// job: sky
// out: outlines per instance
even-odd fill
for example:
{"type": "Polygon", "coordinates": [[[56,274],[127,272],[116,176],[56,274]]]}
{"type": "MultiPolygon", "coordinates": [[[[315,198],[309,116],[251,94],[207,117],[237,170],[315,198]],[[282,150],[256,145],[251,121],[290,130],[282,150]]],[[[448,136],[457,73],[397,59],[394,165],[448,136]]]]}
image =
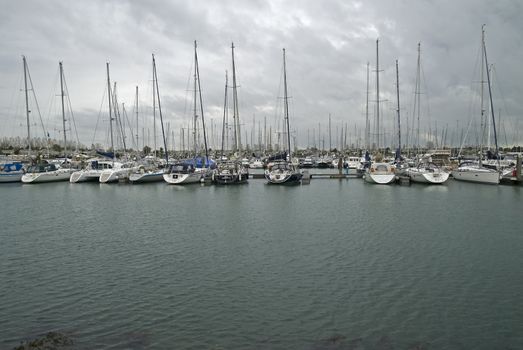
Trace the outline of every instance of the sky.
{"type": "Polygon", "coordinates": [[[107,87],[106,62],[110,63],[110,80],[117,83],[118,103],[124,103],[131,124],[136,130],[135,89],[139,86],[138,135],[140,148],[144,140],[153,143],[152,100],[152,63],[151,54],[155,54],[164,126],[169,129],[168,142],[178,150],[181,146],[181,128],[187,128],[192,119],[192,77],[195,39],[197,43],[204,115],[211,146],[219,148],[223,112],[226,69],[231,83],[231,43],[234,42],[239,111],[243,143],[256,143],[266,124],[274,143],[282,121],[282,49],[286,48],[286,58],[291,130],[298,146],[339,146],[343,128],[347,144],[364,144],[367,88],[367,62],[370,67],[369,94],[369,114],[372,142],[381,134],[380,143],[393,146],[397,141],[396,59],[398,62],[402,143],[412,143],[417,134],[417,117],[414,106],[415,87],[419,42],[421,47],[420,120],[420,142],[431,140],[439,144],[460,144],[466,134],[466,144],[478,143],[481,123],[479,93],[482,79],[480,73],[481,27],[485,24],[485,40],[491,72],[492,93],[500,146],[511,146],[523,140],[521,116],[523,37],[523,1],[496,1],[360,1],[338,0],[312,1],[237,0],[143,1],[132,0],[16,1],[0,0],[0,136],[27,136],[23,79],[22,54],[27,58],[34,93],[40,108],[41,122],[30,92],[31,128],[35,136],[43,136],[42,125],[52,138],[62,139],[62,124],[58,62],[62,60],[70,104],[77,132],[68,127],[69,138],[77,139],[84,145],[108,142],[109,120],[106,93],[107,87]],[[376,132],[376,42],[379,38],[380,129],[376,132]],[[331,122],[329,139],[329,114],[331,122]]]}

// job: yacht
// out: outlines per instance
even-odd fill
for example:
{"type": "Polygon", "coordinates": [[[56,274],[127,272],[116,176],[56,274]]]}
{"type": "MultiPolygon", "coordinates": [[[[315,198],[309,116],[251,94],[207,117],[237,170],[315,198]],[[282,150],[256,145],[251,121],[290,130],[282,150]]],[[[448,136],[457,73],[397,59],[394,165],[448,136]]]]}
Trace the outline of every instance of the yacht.
{"type": "Polygon", "coordinates": [[[25,174],[21,177],[21,181],[28,184],[50,182],[64,181],[68,181],[71,175],[71,168],[64,168],[60,167],[60,165],[52,163],[43,163],[31,166],[30,166],[25,174]]]}
{"type": "Polygon", "coordinates": [[[387,163],[371,163],[369,168],[367,168],[365,173],[363,176],[364,180],[369,183],[382,184],[389,184],[393,183],[396,179],[395,170],[391,164],[387,163]]]}
{"type": "Polygon", "coordinates": [[[115,168],[120,168],[122,164],[118,162],[114,162],[110,160],[91,159],[83,169],[76,171],[72,173],[69,180],[71,183],[90,182],[99,182],[100,177],[101,173],[105,170],[109,170],[115,168]]]}

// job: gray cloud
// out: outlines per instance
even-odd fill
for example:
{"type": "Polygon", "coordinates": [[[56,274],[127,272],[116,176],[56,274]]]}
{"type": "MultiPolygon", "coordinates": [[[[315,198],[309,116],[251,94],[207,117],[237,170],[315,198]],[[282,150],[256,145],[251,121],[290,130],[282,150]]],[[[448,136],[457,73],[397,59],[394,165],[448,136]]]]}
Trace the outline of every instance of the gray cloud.
{"type": "MultiPolygon", "coordinates": [[[[107,115],[101,103],[106,85],[105,63],[110,62],[112,80],[118,82],[119,100],[125,102],[128,113],[132,113],[135,85],[140,87],[140,120],[143,128],[151,128],[151,52],[156,54],[164,117],[178,137],[180,127],[190,122],[190,80],[193,54],[193,41],[197,40],[206,118],[216,125],[221,124],[225,70],[230,70],[230,45],[234,40],[239,85],[240,114],[247,130],[251,127],[254,114],[258,121],[265,117],[274,128],[279,117],[278,110],[283,46],[287,49],[289,87],[291,97],[291,127],[297,130],[299,146],[306,146],[308,134],[321,123],[325,133],[329,112],[335,127],[347,122],[354,140],[354,129],[363,130],[367,61],[375,71],[375,39],[380,37],[381,98],[389,100],[383,104],[382,121],[391,144],[395,103],[395,60],[399,59],[403,125],[412,124],[412,104],[417,53],[417,42],[421,42],[424,79],[424,105],[426,112],[421,122],[423,130],[446,127],[466,126],[471,118],[470,106],[479,77],[473,70],[480,43],[481,24],[486,23],[489,59],[494,65],[495,106],[501,114],[508,144],[514,144],[522,108],[520,103],[522,71],[519,67],[521,54],[523,25],[519,19],[523,6],[518,2],[454,1],[324,1],[320,2],[308,1],[85,1],[61,2],[52,0],[4,2],[0,20],[0,40],[4,49],[0,52],[0,136],[24,135],[24,108],[20,90],[22,72],[21,55],[27,56],[35,88],[48,129],[54,131],[60,123],[59,114],[50,107],[56,103],[58,61],[63,61],[81,143],[91,144],[97,119],[100,127],[107,127],[107,115]]],[[[373,72],[371,78],[371,100],[375,100],[373,72]]]]}

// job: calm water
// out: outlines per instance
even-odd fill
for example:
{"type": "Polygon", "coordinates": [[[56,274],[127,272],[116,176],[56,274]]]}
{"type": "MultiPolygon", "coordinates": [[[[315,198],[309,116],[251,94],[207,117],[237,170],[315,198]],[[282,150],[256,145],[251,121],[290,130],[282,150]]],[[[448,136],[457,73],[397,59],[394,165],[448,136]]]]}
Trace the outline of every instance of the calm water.
{"type": "Polygon", "coordinates": [[[523,237],[521,210],[523,187],[478,185],[451,181],[445,186],[382,186],[365,184],[361,179],[339,180],[313,179],[310,185],[283,187],[265,185],[265,180],[251,180],[249,184],[234,187],[145,185],[54,184],[1,186],[0,273],[0,349],[11,349],[21,341],[54,330],[70,335],[77,349],[402,349],[522,349],[523,339],[523,237]]]}

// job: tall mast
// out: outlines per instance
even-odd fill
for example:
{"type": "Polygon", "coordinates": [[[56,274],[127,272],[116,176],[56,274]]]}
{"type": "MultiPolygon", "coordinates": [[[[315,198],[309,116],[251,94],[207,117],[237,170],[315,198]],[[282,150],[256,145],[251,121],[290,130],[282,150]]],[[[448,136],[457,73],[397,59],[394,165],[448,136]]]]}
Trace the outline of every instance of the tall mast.
{"type": "Polygon", "coordinates": [[[399,75],[398,60],[396,60],[396,72],[397,102],[397,113],[398,133],[398,156],[401,156],[401,133],[400,112],[400,106],[399,85],[399,75]]]}
{"type": "Polygon", "coordinates": [[[196,157],[198,152],[197,141],[197,77],[196,56],[196,52],[197,44],[195,39],[194,44],[195,57],[194,76],[194,82],[193,111],[194,118],[193,119],[193,141],[194,153],[194,157],[196,157]]]}
{"type": "Polygon", "coordinates": [[[284,79],[284,116],[286,121],[287,135],[287,144],[289,155],[289,161],[291,161],[291,156],[290,135],[289,117],[288,104],[288,92],[287,88],[286,67],[286,63],[285,48],[283,48],[283,57],[284,79]]]}
{"type": "Polygon", "coordinates": [[[223,118],[222,129],[221,150],[222,155],[223,157],[224,153],[225,135],[226,127],[227,107],[228,98],[227,100],[228,85],[228,73],[226,70],[225,75],[225,81],[224,102],[223,118]]]}
{"type": "Polygon", "coordinates": [[[138,110],[139,106],[138,96],[138,86],[136,86],[136,99],[135,104],[136,122],[136,142],[137,152],[139,149],[139,122],[138,118],[139,114],[138,110]]]}
{"type": "Polygon", "coordinates": [[[377,150],[379,153],[380,139],[379,116],[380,111],[379,104],[380,100],[379,99],[379,51],[378,46],[379,48],[379,39],[377,39],[376,42],[376,101],[377,105],[376,114],[376,123],[377,145],[377,150]]]}
{"type": "Polygon", "coordinates": [[[152,89],[153,99],[153,107],[152,105],[153,111],[153,145],[154,149],[153,153],[155,158],[157,157],[157,153],[156,134],[156,87],[154,79],[155,79],[155,67],[154,54],[153,57],[153,85],[152,89]]]}
{"type": "Polygon", "coordinates": [[[366,95],[366,112],[365,141],[366,145],[365,145],[367,149],[370,149],[370,133],[369,112],[369,62],[367,62],[367,74],[366,95]]]}
{"type": "Polygon", "coordinates": [[[60,76],[61,99],[62,116],[63,126],[64,147],[64,156],[66,157],[67,153],[66,151],[67,147],[66,128],[65,105],[64,107],[64,97],[63,76],[63,67],[62,62],[59,62],[60,76]]]}
{"type": "Polygon", "coordinates": [[[161,108],[160,96],[159,94],[158,83],[156,67],[154,54],[152,54],[153,66],[153,84],[155,84],[156,89],[153,88],[153,92],[155,89],[156,91],[158,102],[158,108],[160,117],[162,133],[164,147],[165,157],[167,163],[168,165],[168,151],[166,142],[166,138],[164,128],[163,118],[161,108]]]}
{"type": "Polygon", "coordinates": [[[30,112],[29,107],[28,96],[27,75],[27,64],[25,56],[22,56],[23,60],[24,76],[25,97],[26,107],[27,128],[28,151],[29,155],[31,152],[31,147],[30,128],[30,118],[29,114],[30,112]]]}
{"type": "Polygon", "coordinates": [[[111,148],[113,152],[113,164],[114,164],[116,153],[114,148],[113,127],[112,107],[111,104],[111,88],[110,79],[109,68],[109,64],[107,61],[106,66],[107,74],[108,94],[109,115],[110,127],[111,144],[111,148]]]}
{"type": "MultiPolygon", "coordinates": [[[[417,68],[415,88],[415,109],[414,113],[417,114],[417,129],[416,144],[419,154],[420,144],[420,112],[421,80],[421,54],[420,43],[418,43],[418,49],[417,68]]],[[[414,117],[413,120],[414,123],[414,117]]]]}
{"type": "Polygon", "coordinates": [[[331,149],[332,151],[332,145],[331,128],[331,115],[329,112],[329,153],[331,149]]]}
{"type": "Polygon", "coordinates": [[[205,166],[205,168],[208,163],[208,149],[206,133],[204,116],[203,107],[203,103],[201,90],[201,86],[199,74],[199,70],[197,52],[196,50],[197,46],[196,41],[194,42],[195,46],[195,63],[196,73],[198,84],[198,88],[200,107],[203,134],[205,151],[206,161],[204,165],[205,166]]]}
{"type": "Polygon", "coordinates": [[[241,136],[240,122],[239,115],[238,101],[237,90],[236,73],[235,69],[234,48],[234,43],[231,44],[232,61],[233,95],[233,113],[235,132],[234,134],[235,138],[235,146],[236,150],[240,152],[242,151],[241,136]]]}
{"type": "MultiPolygon", "coordinates": [[[[484,68],[485,66],[488,73],[488,66],[485,65],[485,54],[484,56],[485,48],[485,25],[481,25],[481,51],[483,51],[481,55],[481,65],[480,63],[481,71],[480,98],[481,108],[481,136],[480,141],[481,143],[479,148],[480,152],[480,158],[484,157],[483,156],[483,139],[485,136],[485,129],[487,126],[487,121],[485,117],[485,103],[484,98],[485,90],[484,86],[485,82],[485,70],[484,68]]],[[[488,138],[487,141],[488,144],[488,138]]]]}
{"type": "Polygon", "coordinates": [[[493,104],[492,91],[491,86],[490,75],[488,67],[489,67],[487,58],[487,54],[484,36],[484,27],[483,25],[482,32],[482,43],[484,56],[485,60],[485,64],[487,77],[489,96],[490,104],[491,108],[492,122],[494,135],[495,145],[495,154],[497,159],[499,164],[498,148],[498,144],[496,126],[494,110],[493,104]]]}

